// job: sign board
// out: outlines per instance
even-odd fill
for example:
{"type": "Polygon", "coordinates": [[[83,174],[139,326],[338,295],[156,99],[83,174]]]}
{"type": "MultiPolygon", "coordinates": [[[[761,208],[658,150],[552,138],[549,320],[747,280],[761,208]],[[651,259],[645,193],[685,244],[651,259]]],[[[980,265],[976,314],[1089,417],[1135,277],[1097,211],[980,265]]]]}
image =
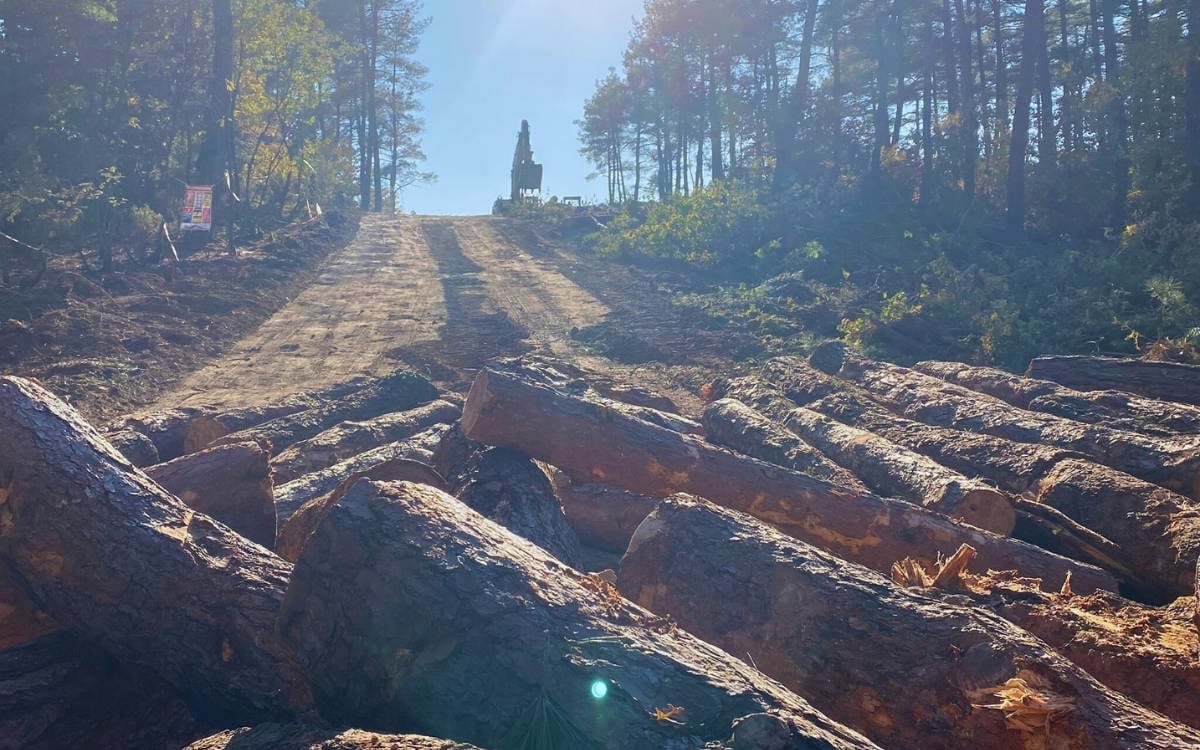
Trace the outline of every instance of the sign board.
{"type": "Polygon", "coordinates": [[[213,186],[196,186],[190,185],[186,187],[185,196],[181,218],[181,231],[211,231],[212,227],[213,192],[213,186]]]}

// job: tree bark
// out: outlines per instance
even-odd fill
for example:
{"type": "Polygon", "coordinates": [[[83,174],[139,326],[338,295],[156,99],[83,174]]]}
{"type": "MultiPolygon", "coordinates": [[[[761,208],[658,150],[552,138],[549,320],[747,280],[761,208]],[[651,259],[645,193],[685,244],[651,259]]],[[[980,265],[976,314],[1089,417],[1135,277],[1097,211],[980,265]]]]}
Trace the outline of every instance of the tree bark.
{"type": "Polygon", "coordinates": [[[1027,377],[1049,380],[1071,388],[1086,391],[1111,389],[1133,393],[1152,398],[1200,406],[1200,366],[1178,363],[1084,356],[1048,356],[1033,359],[1026,373],[1027,377]]]}
{"type": "Polygon", "coordinates": [[[256,443],[240,443],[222,446],[183,456],[175,460],[146,468],[144,473],[191,508],[225,524],[242,536],[269,549],[275,547],[276,527],[276,513],[269,453],[256,443]]]}
{"type": "Polygon", "coordinates": [[[1112,428],[1165,437],[1200,434],[1200,408],[1189,405],[1136,396],[1116,390],[1082,391],[1071,389],[1051,381],[1013,375],[998,369],[971,366],[950,362],[921,362],[914,365],[914,369],[975,391],[990,395],[1020,408],[1052,414],[1076,421],[1092,424],[1103,424],[1112,428]]]}
{"type": "Polygon", "coordinates": [[[899,366],[868,360],[849,351],[839,344],[822,345],[813,355],[812,364],[820,370],[854,382],[869,392],[872,398],[912,419],[934,425],[987,434],[1019,442],[1045,444],[1078,452],[1100,463],[1179,492],[1190,497],[1200,497],[1200,442],[1195,438],[1157,438],[1095,425],[1087,425],[1051,415],[1016,409],[1001,401],[899,366]]]}
{"type": "Polygon", "coordinates": [[[146,437],[151,441],[157,454],[157,463],[173,460],[188,452],[185,447],[190,426],[193,422],[207,413],[208,407],[178,407],[178,408],[133,414],[118,418],[107,423],[102,429],[107,434],[117,434],[128,430],[146,437]]]}
{"type": "Polygon", "coordinates": [[[855,474],[833,462],[822,452],[742,402],[734,399],[721,399],[705,407],[702,420],[707,439],[715,444],[857,492],[870,492],[868,488],[855,474]]]}
{"type": "Polygon", "coordinates": [[[1038,53],[1038,46],[1046,43],[1044,28],[1044,0],[1025,0],[1024,5],[1022,39],[1022,53],[1018,75],[1011,133],[1006,184],[1006,213],[1008,228],[1015,233],[1023,233],[1026,208],[1025,192],[1025,167],[1029,142],[1030,108],[1034,83],[1034,71],[1038,53]]]}
{"type": "Polygon", "coordinates": [[[403,731],[419,723],[422,731],[487,746],[519,746],[524,738],[549,735],[553,747],[591,748],[695,746],[728,738],[738,717],[771,712],[789,730],[785,747],[845,748],[874,746],[813,710],[802,700],[735,659],[621,599],[612,587],[577,572],[436,489],[408,483],[381,484],[365,480],[356,484],[326,517],[298,560],[280,618],[280,632],[295,649],[311,678],[320,711],[330,721],[384,731],[403,731]],[[670,721],[656,719],[655,711],[672,713],[669,704],[683,708],[670,721]],[[608,688],[604,698],[591,697],[596,684],[608,688]]]}
{"type": "Polygon", "coordinates": [[[565,477],[555,482],[555,490],[567,518],[581,541],[586,545],[611,553],[623,554],[634,531],[646,516],[657,506],[659,499],[604,484],[590,483],[577,484],[565,477]]]}
{"type": "Polygon", "coordinates": [[[0,559],[0,652],[28,644],[57,631],[61,630],[61,626],[47,613],[36,604],[31,597],[28,585],[4,560],[0,559]]]}
{"type": "Polygon", "coordinates": [[[76,412],[39,386],[17,377],[0,378],[0,509],[0,550],[30,587],[35,598],[57,621],[127,664],[148,667],[180,690],[199,714],[224,720],[263,720],[290,716],[309,707],[308,691],[287,650],[273,635],[273,625],[290,569],[284,561],[189,508],[130,466],[76,412]]]}
{"type": "Polygon", "coordinates": [[[1107,748],[1176,748],[1200,742],[1200,733],[1169,720],[1108,689],[1019,628],[979,608],[959,604],[933,590],[911,592],[860,566],[847,564],[740,515],[695,502],[668,499],[638,529],[621,564],[619,587],[628,597],[733,653],[748,653],[761,671],[804,693],[827,713],[890,748],[1102,747],[1107,748]],[[1060,714],[1024,713],[1020,704],[996,710],[998,687],[1013,679],[1023,680],[1030,692],[1068,706],[1060,714]],[[1030,723],[1014,733],[1019,718],[1030,723]],[[1008,710],[1017,716],[1005,722],[1008,710]]]}
{"type": "Polygon", "coordinates": [[[892,442],[868,432],[836,422],[815,412],[798,407],[789,414],[784,427],[816,446],[864,480],[873,490],[886,496],[897,496],[999,535],[1007,535],[1012,531],[1016,520],[1011,500],[989,484],[963,476],[917,453],[904,449],[892,442]]]}
{"type": "Polygon", "coordinates": [[[284,528],[293,514],[307,503],[335,490],[340,484],[356,473],[367,471],[379,465],[399,459],[409,459],[433,466],[435,452],[452,428],[445,426],[438,426],[418,434],[407,440],[389,444],[357,455],[328,468],[302,476],[275,489],[276,512],[280,529],[284,528]]]}
{"type": "Polygon", "coordinates": [[[136,467],[147,467],[161,462],[157,449],[152,440],[145,435],[129,428],[105,433],[105,439],[136,467]]]}
{"type": "Polygon", "coordinates": [[[336,402],[325,403],[308,410],[277,418],[256,426],[228,434],[212,442],[213,446],[250,441],[268,445],[277,453],[300,441],[311,438],[343,421],[370,419],[386,413],[403,411],[434,400],[438,397],[437,389],[426,379],[409,371],[398,370],[371,386],[355,392],[336,402]]]}
{"type": "Polygon", "coordinates": [[[265,724],[253,728],[247,727],[222,732],[189,744],[184,750],[476,750],[476,746],[418,735],[383,735],[356,729],[340,730],[301,725],[265,724]]]}
{"type": "Polygon", "coordinates": [[[403,440],[439,424],[451,424],[461,417],[461,407],[446,401],[437,400],[411,410],[386,414],[368,420],[343,422],[308,439],[300,441],[278,454],[271,462],[277,482],[286,483],[309,473],[327,468],[342,460],[386,444],[403,440]]]}
{"type": "Polygon", "coordinates": [[[1074,571],[1081,588],[1113,588],[1115,581],[1107,574],[1033,547],[964,525],[920,507],[849,490],[712,446],[702,440],[608,411],[602,407],[539,384],[525,372],[519,359],[491,364],[479,372],[464,408],[463,431],[472,440],[514,448],[583,478],[654,496],[665,496],[681,491],[697,493],[719,504],[752,513],[787,533],[818,545],[832,553],[887,572],[895,561],[909,556],[930,561],[967,543],[979,550],[981,565],[997,569],[1018,569],[1058,584],[1069,569],[1074,571]]]}
{"type": "Polygon", "coordinates": [[[848,395],[830,396],[810,405],[813,410],[884,436],[962,473],[987,477],[1012,493],[1027,493],[1115,543],[1121,551],[1119,555],[1107,554],[1117,566],[1090,559],[1111,570],[1129,571],[1123,590],[1129,595],[1157,603],[1193,593],[1193,582],[1189,580],[1190,560],[1200,557],[1200,517],[1195,503],[1171,491],[1086,460],[1070,452],[917,423],[891,414],[848,395]]]}

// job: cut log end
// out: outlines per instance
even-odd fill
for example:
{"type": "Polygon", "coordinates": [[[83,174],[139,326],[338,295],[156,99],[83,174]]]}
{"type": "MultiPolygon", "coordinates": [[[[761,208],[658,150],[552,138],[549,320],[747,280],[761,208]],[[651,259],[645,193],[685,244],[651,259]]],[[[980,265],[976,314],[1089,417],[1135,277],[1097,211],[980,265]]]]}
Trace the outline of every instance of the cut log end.
{"type": "Polygon", "coordinates": [[[965,523],[1001,535],[1008,535],[1014,530],[1016,523],[1016,514],[1012,504],[1005,494],[980,482],[969,482],[950,485],[935,507],[965,523]]]}

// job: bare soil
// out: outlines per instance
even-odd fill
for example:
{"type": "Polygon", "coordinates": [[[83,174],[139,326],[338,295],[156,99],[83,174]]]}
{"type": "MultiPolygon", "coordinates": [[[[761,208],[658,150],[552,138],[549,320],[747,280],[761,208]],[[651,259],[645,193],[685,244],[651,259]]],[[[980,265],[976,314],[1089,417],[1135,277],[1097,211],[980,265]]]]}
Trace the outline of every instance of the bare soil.
{"type": "Polygon", "coordinates": [[[269,402],[299,391],[315,389],[361,374],[380,374],[409,365],[448,390],[465,392],[478,369],[492,357],[538,352],[566,358],[587,369],[665,392],[687,410],[699,406],[698,388],[716,374],[736,371],[735,356],[754,348],[753,336],[707,326],[688,308],[672,304],[673,294],[650,272],[596,259],[524,221],[495,217],[431,217],[364,215],[356,235],[354,221],[344,221],[335,229],[323,223],[288,228],[232,258],[218,252],[197,254],[179,266],[166,264],[144,270],[129,267],[101,278],[64,268],[40,285],[37,311],[10,300],[0,327],[0,366],[4,371],[39,378],[97,422],[127,411],[202,404],[233,407],[269,402]]]}

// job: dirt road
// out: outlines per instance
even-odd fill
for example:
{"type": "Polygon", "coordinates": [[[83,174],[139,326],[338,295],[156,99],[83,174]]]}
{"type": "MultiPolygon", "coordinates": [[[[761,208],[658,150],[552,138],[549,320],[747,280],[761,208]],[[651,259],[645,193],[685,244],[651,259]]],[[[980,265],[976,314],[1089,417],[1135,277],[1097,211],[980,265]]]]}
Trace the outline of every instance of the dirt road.
{"type": "Polygon", "coordinates": [[[425,217],[368,215],[353,244],[330,258],[319,279],[221,358],[188,377],[158,400],[161,407],[202,403],[231,406],[268,402],[298,391],[320,388],[361,373],[382,374],[406,363],[449,389],[463,391],[479,367],[492,357],[536,351],[569,358],[584,366],[664,390],[683,405],[695,402],[695,388],[715,369],[723,369],[718,342],[700,346],[653,283],[625,268],[568,253],[521,223],[494,217],[425,217]]]}

